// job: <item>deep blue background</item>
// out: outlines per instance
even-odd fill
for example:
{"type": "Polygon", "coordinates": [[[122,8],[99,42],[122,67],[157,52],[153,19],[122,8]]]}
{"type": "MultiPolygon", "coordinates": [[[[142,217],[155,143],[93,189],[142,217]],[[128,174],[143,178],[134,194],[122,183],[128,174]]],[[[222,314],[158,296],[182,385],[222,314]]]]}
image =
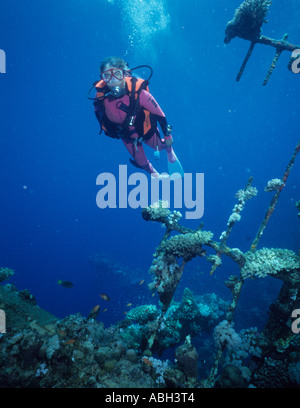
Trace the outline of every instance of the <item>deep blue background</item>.
{"type": "MultiPolygon", "coordinates": [[[[144,223],[140,210],[100,210],[96,205],[96,176],[102,172],[118,173],[118,164],[128,164],[128,155],[122,143],[98,134],[99,126],[94,116],[92,103],[86,99],[87,90],[98,76],[100,62],[106,56],[117,55],[127,60],[131,67],[142,64],[152,65],[154,71],[150,89],[164,111],[173,127],[174,148],[186,172],[205,172],[205,201],[204,228],[213,231],[217,240],[224,229],[235,202],[235,192],[245,186],[249,177],[253,176],[260,195],[247,203],[240,222],[234,228],[228,244],[246,251],[250,246],[271,199],[271,194],[263,191],[268,179],[281,178],[299,137],[299,76],[287,71],[289,53],[283,53],[267,86],[263,88],[262,83],[274,55],[274,48],[260,45],[256,47],[240,82],[234,81],[250,44],[237,38],[226,47],[223,42],[226,23],[231,19],[240,1],[231,1],[226,7],[223,0],[212,0],[208,2],[175,0],[123,1],[85,0],[29,0],[25,2],[10,0],[0,4],[0,48],[6,51],[8,73],[0,75],[0,174],[1,196],[0,265],[15,269],[13,280],[19,289],[28,288],[36,297],[39,305],[60,317],[77,312],[87,315],[93,306],[99,303],[109,310],[98,317],[107,325],[123,317],[128,301],[135,305],[158,300],[150,295],[146,285],[150,280],[148,273],[154,251],[163,233],[160,225],[144,223]],[[96,252],[103,252],[128,269],[128,280],[97,270],[87,259],[96,252]],[[70,290],[57,285],[57,279],[71,280],[75,287],[70,290]],[[112,300],[107,304],[99,298],[99,293],[107,293],[112,300]],[[145,282],[141,287],[135,279],[138,273],[145,282]],[[157,11],[163,13],[164,21],[157,19],[157,11]],[[144,13],[144,6],[153,11],[144,13]],[[130,280],[131,269],[135,281],[130,280]]],[[[299,157],[259,245],[299,250],[300,231],[295,202],[300,199],[299,157]]],[[[224,259],[223,267],[210,277],[208,264],[202,258],[189,263],[175,297],[179,298],[185,286],[191,287],[197,295],[213,291],[229,300],[230,294],[223,281],[230,275],[239,272],[232,261],[224,259]]],[[[243,292],[238,320],[246,325],[261,325],[270,303],[279,290],[280,282],[267,279],[247,283],[243,292]]],[[[280,39],[286,31],[291,42],[300,43],[299,1],[274,0],[263,34],[280,39]]],[[[198,226],[199,221],[182,221],[191,228],[198,226]]],[[[166,170],[166,159],[163,155],[158,167],[166,170]]]]}

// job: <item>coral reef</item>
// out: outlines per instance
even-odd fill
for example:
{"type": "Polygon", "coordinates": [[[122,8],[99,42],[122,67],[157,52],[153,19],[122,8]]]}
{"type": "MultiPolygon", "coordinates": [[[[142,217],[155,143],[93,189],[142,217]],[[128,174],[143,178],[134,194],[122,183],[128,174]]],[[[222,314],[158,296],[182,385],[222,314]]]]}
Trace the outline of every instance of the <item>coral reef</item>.
{"type": "MultiPolygon", "coordinates": [[[[270,217],[274,210],[300,149],[299,141],[281,179],[273,179],[268,182],[266,191],[275,191],[268,209],[249,251],[244,253],[238,248],[229,248],[226,243],[234,226],[241,218],[241,213],[247,201],[257,195],[257,190],[252,185],[252,178],[250,178],[245,188],[238,191],[236,195],[238,202],[234,207],[227,223],[227,229],[221,234],[219,242],[213,240],[213,234],[209,231],[203,231],[203,224],[195,231],[189,230],[180,225],[177,218],[175,225],[168,223],[170,212],[162,214],[160,204],[153,208],[147,208],[143,210],[143,218],[147,221],[157,221],[163,223],[167,229],[154,255],[154,259],[149,272],[155,277],[149,288],[157,291],[163,306],[162,313],[152,334],[149,348],[156,345],[161,334],[165,330],[164,319],[169,316],[169,312],[174,313],[172,300],[178,284],[182,276],[185,264],[195,257],[206,257],[205,246],[212,248],[217,252],[205,258],[213,264],[211,274],[221,263],[221,256],[226,255],[238,264],[240,271],[240,276],[230,276],[226,283],[232,294],[232,300],[225,315],[225,319],[215,330],[217,349],[214,363],[207,378],[200,381],[201,387],[212,387],[218,384],[225,384],[224,375],[235,377],[239,376],[244,386],[251,383],[256,387],[254,372],[250,372],[244,361],[251,356],[257,365],[257,373],[271,353],[274,359],[275,353],[280,367],[283,357],[290,360],[290,355],[295,352],[299,341],[291,331],[291,311],[300,309],[300,256],[291,250],[276,248],[264,248],[257,250],[257,246],[270,217]],[[274,277],[283,281],[281,291],[275,303],[271,305],[269,319],[262,333],[258,336],[255,329],[247,329],[239,333],[234,332],[233,321],[234,313],[245,281],[249,278],[263,278],[267,276],[274,277]],[[222,379],[220,372],[219,364],[222,359],[228,366],[222,379]],[[232,370],[232,365],[239,368],[232,370]],[[171,236],[174,231],[179,234],[171,236]],[[156,216],[156,208],[160,214],[156,216]]],[[[180,327],[172,326],[173,339],[180,331],[180,327]]],[[[189,299],[190,311],[195,312],[194,301],[189,299]]],[[[192,325],[187,334],[193,335],[192,325]]],[[[197,312],[193,315],[193,321],[196,322],[197,312]]],[[[178,319],[176,324],[180,325],[182,320],[178,319]]],[[[186,296],[188,300],[189,295],[187,290],[186,296]]]]}
{"type": "Polygon", "coordinates": [[[252,355],[260,357],[262,353],[259,343],[260,336],[259,336],[257,328],[242,329],[238,334],[234,328],[234,323],[224,320],[215,327],[214,332],[214,337],[217,349],[226,349],[226,354],[224,358],[224,362],[241,368],[243,365],[245,359],[252,355]]]}
{"type": "Polygon", "coordinates": [[[22,330],[30,326],[34,326],[35,324],[46,325],[56,321],[56,317],[50,313],[40,308],[36,303],[35,297],[26,290],[18,291],[14,285],[10,284],[6,284],[5,286],[0,286],[0,309],[4,310],[6,315],[6,325],[9,332],[11,329],[22,330]]]}
{"type": "Polygon", "coordinates": [[[197,379],[198,375],[198,354],[195,348],[191,342],[191,337],[192,336],[188,335],[185,340],[184,344],[176,349],[175,357],[177,361],[178,367],[181,369],[188,379],[197,379]]]}
{"type": "Polygon", "coordinates": [[[266,20],[269,8],[273,0],[245,0],[236,10],[233,19],[227,23],[224,42],[227,44],[235,37],[237,36],[247,40],[251,41],[260,35],[261,31],[261,27],[266,20]]]}
{"type": "Polygon", "coordinates": [[[266,188],[265,186],[265,191],[269,192],[276,191],[283,187],[284,183],[281,179],[276,178],[268,181],[266,188]]]}
{"type": "Polygon", "coordinates": [[[247,388],[248,384],[247,380],[243,377],[243,373],[241,369],[235,365],[229,364],[225,366],[224,367],[222,373],[220,377],[217,382],[218,386],[222,388],[247,388]]]}
{"type": "MultiPolygon", "coordinates": [[[[273,248],[257,249],[258,242],[281,193],[300,147],[299,142],[281,180],[272,179],[268,184],[274,195],[254,241],[247,252],[227,246],[227,241],[236,222],[241,220],[241,213],[247,201],[258,194],[250,178],[245,188],[238,191],[235,197],[238,201],[227,221],[227,229],[221,234],[220,241],[215,241],[212,232],[203,230],[203,224],[195,231],[180,225],[180,212],[169,210],[163,202],[144,209],[141,214],[146,221],[156,221],[165,225],[166,231],[157,249],[149,272],[154,277],[149,289],[158,292],[160,305],[144,304],[131,309],[123,320],[107,328],[96,319],[100,316],[93,310],[86,318],[79,313],[59,319],[37,306],[34,296],[27,290],[18,291],[12,284],[0,285],[0,309],[4,310],[7,318],[6,332],[0,334],[0,387],[78,388],[82,387],[95,388],[216,387],[286,387],[299,387],[300,338],[297,330],[292,331],[292,320],[300,309],[300,255],[289,249],[273,248]],[[239,275],[230,275],[224,284],[231,290],[232,300],[227,302],[212,293],[195,295],[189,288],[185,288],[180,302],[174,301],[174,295],[187,263],[197,256],[212,263],[212,272],[222,265],[221,256],[226,256],[238,266],[239,275]],[[276,300],[271,304],[267,323],[261,333],[254,327],[235,330],[234,315],[245,281],[249,279],[260,279],[267,277],[282,280],[281,290],[276,300]],[[196,344],[205,335],[211,335],[215,341],[210,346],[210,352],[215,353],[212,365],[206,371],[206,377],[199,378],[199,349],[196,344]],[[175,348],[175,362],[160,358],[164,351],[175,348]],[[206,257],[206,247],[215,252],[206,257]]],[[[2,280],[12,277],[13,271],[8,268],[0,268],[0,275],[2,280]]],[[[102,255],[99,264],[105,264],[116,272],[116,265],[110,260],[104,263],[102,255]]]]}
{"type": "Polygon", "coordinates": [[[6,267],[1,267],[0,270],[0,282],[1,282],[11,277],[14,273],[15,272],[11,269],[6,267]]]}
{"type": "MultiPolygon", "coordinates": [[[[18,291],[13,285],[0,286],[1,306],[7,311],[8,323],[7,333],[0,335],[0,387],[11,388],[78,388],[82,387],[93,388],[147,388],[173,386],[178,387],[190,386],[189,364],[181,365],[155,358],[153,352],[163,350],[178,343],[191,333],[195,334],[202,330],[212,330],[214,322],[220,320],[224,314],[227,304],[215,295],[209,294],[198,298],[196,303],[191,291],[186,288],[182,301],[174,306],[174,310],[170,309],[168,317],[165,317],[160,333],[151,352],[147,347],[147,340],[160,313],[159,309],[154,305],[141,305],[128,312],[125,319],[116,325],[107,328],[100,322],[92,318],[85,318],[80,313],[59,319],[40,308],[32,301],[33,296],[23,296],[23,291],[18,291]],[[172,332],[175,326],[178,330],[178,335],[172,332]]],[[[196,373],[195,362],[191,363],[196,373]]]]}
{"type": "Polygon", "coordinates": [[[123,329],[120,335],[123,341],[130,347],[141,349],[149,347],[149,339],[154,332],[156,336],[151,348],[152,352],[161,354],[165,349],[176,346],[189,335],[195,336],[204,331],[208,333],[212,332],[214,327],[225,315],[228,303],[223,300],[213,293],[200,296],[196,298],[190,289],[185,288],[181,302],[175,302],[174,300],[164,315],[153,305],[143,305],[132,309],[126,314],[126,318],[120,323],[123,329]]]}
{"type": "Polygon", "coordinates": [[[206,252],[202,249],[202,245],[209,242],[213,236],[212,232],[202,231],[197,231],[193,233],[187,233],[183,235],[177,235],[163,241],[155,252],[153,262],[149,272],[155,276],[154,281],[149,285],[150,289],[156,289],[160,296],[160,300],[167,309],[172,299],[174,292],[181,277],[185,263],[197,256],[204,256],[206,252]],[[180,258],[184,258],[181,267],[178,263],[176,258],[180,258]]]}
{"type": "Polygon", "coordinates": [[[120,339],[119,331],[112,328],[105,329],[102,323],[92,319],[87,319],[78,314],[69,316],[61,320],[55,318],[40,308],[29,303],[20,297],[17,291],[12,292],[10,287],[1,287],[1,300],[6,310],[15,300],[20,311],[19,318],[22,314],[24,324],[14,324],[21,322],[16,320],[12,322],[9,318],[8,332],[0,337],[0,362],[1,366],[0,379],[0,387],[11,387],[15,388],[24,387],[46,388],[85,387],[89,388],[118,387],[155,387],[155,381],[144,369],[142,362],[133,361],[132,353],[120,339]],[[5,301],[10,298],[13,293],[13,300],[5,301]]]}
{"type": "Polygon", "coordinates": [[[241,270],[242,279],[265,277],[269,275],[283,280],[292,281],[294,278],[294,284],[295,288],[300,287],[300,278],[299,274],[300,266],[300,257],[291,250],[285,249],[263,248],[254,252],[250,251],[245,254],[246,261],[241,270]]]}
{"type": "Polygon", "coordinates": [[[155,305],[142,305],[132,309],[127,313],[126,318],[127,319],[135,321],[139,323],[139,324],[143,324],[146,322],[154,320],[160,315],[160,312],[155,305]]]}

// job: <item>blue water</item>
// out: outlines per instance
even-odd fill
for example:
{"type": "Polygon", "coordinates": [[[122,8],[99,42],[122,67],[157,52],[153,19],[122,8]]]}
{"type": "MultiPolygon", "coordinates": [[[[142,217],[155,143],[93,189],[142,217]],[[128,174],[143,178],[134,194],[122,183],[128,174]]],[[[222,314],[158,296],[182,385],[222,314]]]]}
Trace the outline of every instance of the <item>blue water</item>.
{"type": "MultiPolygon", "coordinates": [[[[231,19],[240,1],[231,1],[226,6],[222,0],[203,2],[196,0],[110,0],[19,1],[11,0],[0,4],[0,48],[6,52],[6,74],[0,74],[0,182],[1,188],[0,265],[15,269],[15,275],[11,280],[20,289],[27,288],[34,294],[39,305],[59,317],[79,312],[86,316],[96,303],[107,309],[98,316],[107,326],[123,318],[129,302],[135,305],[158,301],[157,296],[153,298],[146,285],[152,280],[148,273],[154,251],[164,233],[159,225],[147,223],[142,219],[140,209],[99,209],[96,204],[96,176],[104,171],[117,175],[119,164],[128,164],[128,154],[121,142],[98,134],[99,126],[94,116],[92,103],[85,97],[91,85],[99,76],[99,64],[106,56],[117,55],[127,60],[131,67],[142,64],[152,65],[154,72],[149,88],[173,126],[174,148],[186,173],[205,173],[205,212],[201,220],[182,220],[184,225],[195,229],[202,220],[204,229],[214,232],[216,240],[224,229],[235,202],[236,190],[244,188],[251,175],[259,192],[258,196],[248,202],[227,243],[244,251],[248,250],[267,209],[272,195],[263,191],[268,179],[281,178],[299,138],[299,77],[286,70],[290,54],[283,52],[267,87],[261,86],[274,55],[274,48],[257,45],[240,82],[235,79],[249,46],[248,42],[236,38],[226,47],[223,42],[226,23],[231,19]],[[105,255],[126,272],[119,276],[104,268],[98,270],[88,258],[98,252],[105,255]],[[73,281],[73,289],[65,289],[57,284],[58,279],[73,281]],[[100,300],[99,293],[109,294],[110,302],[100,300]]],[[[278,247],[299,250],[300,226],[295,203],[300,198],[299,161],[298,157],[259,246],[278,247]]],[[[270,279],[250,281],[244,287],[236,317],[241,326],[263,326],[270,303],[275,299],[281,283],[270,279]]],[[[230,259],[223,259],[223,267],[210,276],[208,263],[199,258],[188,264],[175,297],[179,300],[185,287],[191,287],[196,295],[213,291],[225,299],[231,299],[224,282],[228,276],[239,271],[230,259]]],[[[268,25],[263,25],[263,34],[280,39],[287,31],[291,42],[300,43],[299,1],[274,0],[270,10],[268,25]]],[[[160,166],[166,165],[166,158],[162,156],[160,166]]],[[[129,174],[137,169],[128,166],[129,174]]],[[[154,152],[147,151],[151,161],[154,152]]]]}

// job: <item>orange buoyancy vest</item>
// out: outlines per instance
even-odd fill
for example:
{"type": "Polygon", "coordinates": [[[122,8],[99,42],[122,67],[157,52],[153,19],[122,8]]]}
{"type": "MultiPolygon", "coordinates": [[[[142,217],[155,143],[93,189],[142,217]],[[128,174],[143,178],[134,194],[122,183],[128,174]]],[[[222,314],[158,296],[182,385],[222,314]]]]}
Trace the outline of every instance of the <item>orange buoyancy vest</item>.
{"type": "MultiPolygon", "coordinates": [[[[129,105],[127,114],[123,124],[120,125],[113,122],[108,119],[103,106],[104,113],[101,118],[100,124],[101,126],[101,131],[103,130],[107,136],[115,138],[122,138],[127,139],[130,137],[129,126],[134,126],[138,135],[144,139],[142,140],[149,140],[157,129],[157,120],[155,120],[153,115],[147,110],[139,106],[139,94],[143,89],[149,92],[148,81],[134,77],[125,77],[125,80],[128,92],[130,104],[129,105]]],[[[95,106],[99,103],[103,104],[104,97],[109,94],[109,90],[104,80],[101,80],[95,84],[96,93],[95,106]]]]}

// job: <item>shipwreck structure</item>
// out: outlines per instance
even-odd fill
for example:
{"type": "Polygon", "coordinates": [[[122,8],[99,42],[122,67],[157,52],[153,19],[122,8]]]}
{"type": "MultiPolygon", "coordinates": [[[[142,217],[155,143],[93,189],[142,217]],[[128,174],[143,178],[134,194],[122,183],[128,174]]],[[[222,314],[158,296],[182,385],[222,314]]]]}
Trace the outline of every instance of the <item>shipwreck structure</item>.
{"type": "Polygon", "coordinates": [[[292,53],[291,57],[288,64],[288,69],[293,72],[298,73],[299,71],[300,59],[300,45],[293,44],[288,42],[288,35],[286,32],[281,40],[275,39],[262,35],[262,25],[267,22],[266,18],[270,7],[272,3],[272,0],[245,0],[236,10],[233,19],[226,24],[224,43],[228,45],[233,38],[238,37],[245,40],[250,41],[250,46],[236,79],[238,81],[240,80],[248,61],[251,56],[256,44],[261,44],[271,46],[276,49],[275,55],[263,83],[264,87],[267,84],[278,61],[280,56],[283,51],[288,51],[292,53]]]}
{"type": "MultiPolygon", "coordinates": [[[[202,381],[202,387],[210,387],[215,385],[218,372],[218,364],[232,336],[234,313],[245,281],[249,278],[253,279],[271,276],[283,282],[281,290],[275,303],[271,305],[269,319],[262,334],[261,343],[262,353],[258,361],[257,370],[268,371],[267,362],[268,355],[278,356],[278,361],[269,363],[278,365],[282,370],[281,363],[283,353],[293,353],[298,350],[297,358],[300,363],[298,331],[291,331],[293,311],[300,309],[300,248],[298,254],[289,249],[271,248],[257,249],[259,241],[275,208],[300,149],[300,139],[281,179],[271,179],[264,190],[274,192],[272,199],[254,240],[249,250],[245,253],[237,248],[230,248],[227,244],[227,240],[234,226],[241,218],[241,214],[247,201],[257,195],[257,189],[251,185],[253,181],[251,177],[245,188],[238,191],[236,197],[238,201],[235,205],[227,223],[227,228],[221,235],[219,241],[213,240],[213,232],[203,230],[203,224],[195,231],[184,227],[179,223],[180,217],[177,211],[171,212],[167,207],[167,203],[161,202],[157,205],[148,207],[143,210],[143,218],[147,221],[155,221],[165,224],[166,231],[155,253],[150,272],[153,276],[153,282],[149,285],[150,289],[157,291],[162,305],[162,314],[157,320],[157,331],[168,309],[184,270],[186,263],[197,256],[205,258],[212,263],[211,275],[222,264],[221,257],[226,255],[239,265],[240,276],[231,275],[225,283],[232,293],[232,299],[222,326],[224,342],[220,342],[214,365],[208,378],[202,381]],[[207,257],[205,247],[213,248],[216,253],[207,257]],[[170,235],[175,231],[176,235],[170,235]]],[[[156,332],[149,339],[149,349],[155,341],[156,332]]],[[[297,209],[300,203],[296,203],[297,209]]]]}

